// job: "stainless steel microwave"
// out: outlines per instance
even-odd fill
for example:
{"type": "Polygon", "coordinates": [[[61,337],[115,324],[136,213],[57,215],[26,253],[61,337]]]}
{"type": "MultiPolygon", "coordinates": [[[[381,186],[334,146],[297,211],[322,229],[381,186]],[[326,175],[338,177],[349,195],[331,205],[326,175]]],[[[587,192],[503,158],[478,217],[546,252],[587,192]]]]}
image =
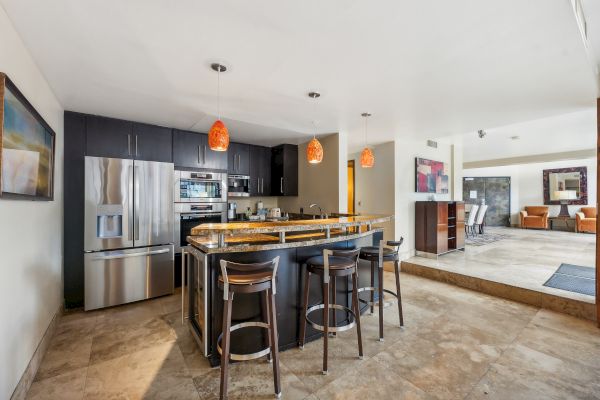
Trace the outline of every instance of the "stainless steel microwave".
{"type": "Polygon", "coordinates": [[[210,172],[180,171],[176,169],[174,183],[174,201],[177,203],[186,203],[191,202],[195,203],[210,202],[227,202],[227,173],[210,172]]]}

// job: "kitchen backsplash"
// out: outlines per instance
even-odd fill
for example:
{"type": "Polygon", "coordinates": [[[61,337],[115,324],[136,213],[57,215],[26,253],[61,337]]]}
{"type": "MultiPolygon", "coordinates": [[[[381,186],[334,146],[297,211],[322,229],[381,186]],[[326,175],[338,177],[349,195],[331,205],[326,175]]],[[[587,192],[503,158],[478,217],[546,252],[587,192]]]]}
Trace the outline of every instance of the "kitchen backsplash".
{"type": "Polygon", "coordinates": [[[278,197],[250,197],[246,198],[240,198],[230,199],[229,203],[233,202],[237,203],[237,213],[244,213],[249,206],[251,210],[254,214],[256,211],[256,206],[259,201],[263,201],[263,207],[268,209],[271,208],[278,207],[278,197]]]}

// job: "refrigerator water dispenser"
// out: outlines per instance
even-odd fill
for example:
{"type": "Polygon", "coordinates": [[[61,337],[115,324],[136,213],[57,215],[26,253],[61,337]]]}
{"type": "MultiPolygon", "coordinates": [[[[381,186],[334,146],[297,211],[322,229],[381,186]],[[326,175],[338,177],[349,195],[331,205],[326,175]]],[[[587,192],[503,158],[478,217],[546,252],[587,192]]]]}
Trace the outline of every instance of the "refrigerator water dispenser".
{"type": "Polygon", "coordinates": [[[123,234],[122,218],[123,212],[123,206],[120,204],[108,204],[104,205],[99,205],[97,211],[97,238],[114,238],[121,237],[123,234]]]}

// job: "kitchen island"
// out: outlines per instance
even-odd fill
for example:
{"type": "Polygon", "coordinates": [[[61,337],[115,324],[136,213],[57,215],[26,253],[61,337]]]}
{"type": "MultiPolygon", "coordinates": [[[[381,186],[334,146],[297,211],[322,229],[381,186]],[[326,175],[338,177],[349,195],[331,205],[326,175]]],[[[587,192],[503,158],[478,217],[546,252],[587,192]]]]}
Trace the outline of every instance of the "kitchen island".
{"type": "MultiPolygon", "coordinates": [[[[280,351],[297,346],[302,305],[301,295],[305,271],[304,264],[308,258],[322,254],[323,249],[346,249],[374,245],[383,238],[383,230],[373,225],[391,220],[392,216],[366,215],[332,218],[274,222],[248,222],[203,224],[193,228],[188,239],[189,245],[184,249],[187,268],[188,289],[184,294],[188,300],[188,307],[184,310],[189,326],[203,353],[214,366],[219,364],[219,355],[216,349],[217,338],[221,332],[223,305],[223,292],[217,287],[221,259],[242,263],[265,262],[279,255],[280,259],[276,282],[277,286],[276,302],[280,351]]],[[[251,328],[232,332],[231,351],[235,353],[251,353],[265,347],[266,338],[261,328],[251,328]]],[[[259,320],[262,314],[260,297],[255,294],[235,295],[232,318],[235,323],[248,320],[259,320]]],[[[339,280],[337,287],[338,304],[350,306],[350,280],[339,280]]],[[[360,261],[359,266],[359,286],[370,286],[370,263],[360,261]]],[[[311,293],[310,304],[322,302],[321,282],[315,277],[311,279],[311,293]]],[[[321,333],[307,326],[307,341],[319,338],[321,333]]],[[[339,310],[338,321],[342,322],[347,317],[339,310]]],[[[321,316],[315,313],[314,320],[319,323],[321,316]]]]}

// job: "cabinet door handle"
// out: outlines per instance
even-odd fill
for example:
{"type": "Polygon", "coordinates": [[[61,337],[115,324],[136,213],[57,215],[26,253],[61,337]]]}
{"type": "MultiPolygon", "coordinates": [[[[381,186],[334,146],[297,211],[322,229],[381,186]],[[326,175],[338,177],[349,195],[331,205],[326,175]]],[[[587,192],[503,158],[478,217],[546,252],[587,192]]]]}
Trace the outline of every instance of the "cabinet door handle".
{"type": "Polygon", "coordinates": [[[280,179],[280,191],[283,195],[284,190],[283,189],[283,183],[284,179],[282,176],[280,179]]]}
{"type": "Polygon", "coordinates": [[[126,135],[128,136],[128,155],[131,156],[131,136],[130,134],[126,135]]]}
{"type": "Polygon", "coordinates": [[[206,159],[207,153],[206,155],[207,150],[207,146],[205,144],[203,147],[203,161],[205,165],[207,161],[206,159]]]}
{"type": "Polygon", "coordinates": [[[136,133],[135,138],[135,155],[137,158],[138,154],[138,136],[136,133]]]}
{"type": "Polygon", "coordinates": [[[201,161],[201,147],[202,146],[198,145],[198,164],[202,164],[201,161]]]}

